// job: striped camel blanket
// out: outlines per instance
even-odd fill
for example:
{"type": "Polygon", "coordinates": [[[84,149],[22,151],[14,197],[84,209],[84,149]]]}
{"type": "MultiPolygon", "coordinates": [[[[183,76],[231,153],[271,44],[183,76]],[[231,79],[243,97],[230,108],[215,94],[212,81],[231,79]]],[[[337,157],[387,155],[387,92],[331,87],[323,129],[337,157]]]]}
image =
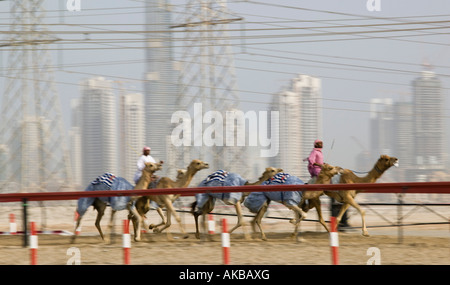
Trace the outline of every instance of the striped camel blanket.
{"type": "MultiPolygon", "coordinates": [[[[135,187],[124,178],[118,177],[111,173],[104,173],[89,184],[85,191],[115,190],[131,190],[135,187]]],[[[97,197],[101,200],[111,206],[114,210],[118,211],[126,209],[126,205],[130,200],[130,196],[116,196],[112,197],[97,197]]],[[[83,197],[78,200],[77,207],[77,211],[80,216],[83,216],[87,210],[95,201],[96,197],[83,197]]]]}
{"type": "MultiPolygon", "coordinates": [[[[251,212],[256,213],[258,212],[266,201],[269,203],[273,201],[287,205],[297,205],[300,203],[302,196],[302,191],[275,191],[273,192],[253,192],[248,196],[244,202],[244,206],[246,206],[251,212]]],[[[262,185],[279,185],[283,184],[288,185],[303,185],[304,183],[301,179],[295,176],[291,175],[287,173],[277,173],[275,176],[263,182],[262,185]]]]}
{"type": "MultiPolygon", "coordinates": [[[[238,174],[225,171],[226,170],[217,170],[217,171],[209,175],[203,181],[199,183],[198,187],[227,186],[240,186],[244,185],[247,181],[238,174]]],[[[205,193],[200,193],[195,195],[198,209],[201,209],[211,196],[214,204],[216,199],[219,199],[223,201],[227,204],[232,205],[236,204],[236,202],[240,200],[242,196],[242,192],[224,193],[219,193],[215,192],[205,193]]]]}

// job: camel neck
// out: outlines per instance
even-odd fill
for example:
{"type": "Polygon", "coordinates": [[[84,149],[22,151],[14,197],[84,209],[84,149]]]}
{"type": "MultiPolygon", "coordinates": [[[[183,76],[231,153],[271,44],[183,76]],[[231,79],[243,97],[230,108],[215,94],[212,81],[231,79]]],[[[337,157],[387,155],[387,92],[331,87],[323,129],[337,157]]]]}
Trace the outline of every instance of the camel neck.
{"type": "Polygon", "coordinates": [[[333,176],[323,175],[321,177],[320,173],[315,183],[316,184],[330,184],[332,177],[333,176]]]}
{"type": "Polygon", "coordinates": [[[154,172],[142,171],[142,175],[138,182],[136,186],[136,189],[147,189],[150,182],[151,182],[151,178],[154,172]]]}
{"type": "Polygon", "coordinates": [[[372,183],[376,181],[377,179],[381,177],[384,172],[384,170],[380,169],[376,163],[374,167],[371,171],[370,170],[367,176],[366,175],[365,180],[367,180],[367,182],[372,183]]]}
{"type": "Polygon", "coordinates": [[[246,184],[249,185],[261,185],[264,181],[268,179],[261,178],[255,182],[250,183],[250,182],[246,184]]]}

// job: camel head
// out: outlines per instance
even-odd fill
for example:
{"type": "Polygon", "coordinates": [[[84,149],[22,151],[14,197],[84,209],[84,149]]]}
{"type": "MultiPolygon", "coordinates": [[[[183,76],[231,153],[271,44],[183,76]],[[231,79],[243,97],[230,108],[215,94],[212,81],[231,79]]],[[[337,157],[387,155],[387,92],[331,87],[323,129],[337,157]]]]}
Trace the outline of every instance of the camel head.
{"type": "Polygon", "coordinates": [[[269,167],[267,167],[260,178],[259,179],[260,181],[264,181],[269,179],[275,176],[277,173],[282,172],[283,172],[283,169],[279,168],[269,167]]]}
{"type": "Polygon", "coordinates": [[[159,170],[162,170],[162,164],[160,163],[156,163],[149,162],[145,163],[145,168],[144,166],[143,172],[148,172],[153,173],[159,170]]]}
{"type": "Polygon", "coordinates": [[[399,160],[395,157],[391,157],[387,155],[381,155],[377,162],[375,166],[380,170],[382,171],[386,171],[388,169],[393,166],[398,167],[399,165],[399,160]]]}
{"type": "Polygon", "coordinates": [[[341,167],[337,166],[333,166],[329,164],[325,163],[321,166],[321,172],[318,174],[321,175],[321,174],[324,175],[331,177],[332,177],[337,174],[342,172],[343,170],[341,167]]]}
{"type": "Polygon", "coordinates": [[[196,172],[203,169],[207,169],[209,168],[209,164],[206,162],[200,160],[194,159],[190,164],[187,169],[189,170],[187,171],[192,171],[196,172]]]}

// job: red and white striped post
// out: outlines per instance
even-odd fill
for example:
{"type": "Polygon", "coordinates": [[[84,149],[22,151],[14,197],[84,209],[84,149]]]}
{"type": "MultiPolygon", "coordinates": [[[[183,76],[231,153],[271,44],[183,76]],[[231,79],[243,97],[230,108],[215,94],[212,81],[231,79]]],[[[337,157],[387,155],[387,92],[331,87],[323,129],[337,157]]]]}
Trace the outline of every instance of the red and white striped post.
{"type": "Polygon", "coordinates": [[[222,238],[223,258],[223,264],[225,265],[229,265],[230,263],[229,249],[230,247],[230,234],[228,233],[227,226],[227,221],[224,217],[222,220],[222,238]]]}
{"type": "Polygon", "coordinates": [[[31,222],[30,225],[31,230],[30,241],[30,251],[31,265],[37,265],[37,254],[38,242],[38,238],[36,230],[35,222],[31,222]]]}
{"type": "Polygon", "coordinates": [[[14,235],[17,234],[17,225],[15,221],[15,215],[12,213],[10,213],[9,218],[10,222],[10,226],[9,229],[10,227],[9,233],[14,235]]]}
{"type": "Polygon", "coordinates": [[[129,220],[127,219],[125,220],[123,220],[123,245],[124,263],[125,265],[129,265],[130,263],[130,253],[131,243],[131,239],[129,231],[129,220]]]}
{"type": "Polygon", "coordinates": [[[208,234],[212,235],[213,234],[215,233],[215,221],[213,215],[209,214],[208,217],[208,234]]]}
{"type": "Polygon", "coordinates": [[[330,237],[330,241],[332,260],[332,264],[335,265],[339,265],[338,251],[339,245],[338,234],[337,230],[336,217],[332,217],[334,216],[330,217],[331,226],[330,237]]]}

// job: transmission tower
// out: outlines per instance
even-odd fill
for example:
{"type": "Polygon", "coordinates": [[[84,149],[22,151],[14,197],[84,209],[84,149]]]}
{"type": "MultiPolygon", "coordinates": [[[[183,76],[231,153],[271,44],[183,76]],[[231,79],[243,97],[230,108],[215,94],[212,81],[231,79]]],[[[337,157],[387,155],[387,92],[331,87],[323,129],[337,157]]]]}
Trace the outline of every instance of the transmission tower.
{"type": "MultiPolygon", "coordinates": [[[[238,109],[240,100],[236,90],[236,80],[234,68],[234,61],[231,44],[227,32],[229,23],[243,19],[232,14],[228,9],[225,0],[189,0],[182,14],[187,16],[179,20],[180,24],[173,26],[174,29],[184,29],[183,50],[180,60],[181,68],[180,76],[181,90],[178,100],[179,110],[187,110],[192,112],[195,103],[201,103],[203,113],[210,111],[218,111],[222,113],[225,122],[225,112],[238,109]]],[[[238,171],[243,174],[247,171],[245,155],[246,147],[228,146],[223,146],[211,146],[191,147],[191,151],[187,151],[186,146],[182,151],[181,159],[188,160],[187,155],[191,158],[198,158],[208,161],[211,165],[212,170],[223,168],[230,171],[238,171]]],[[[216,137],[225,142],[224,133],[214,133],[216,137]]],[[[191,117],[195,121],[201,118],[191,117]]],[[[192,134],[197,136],[202,134],[192,134]]]]}
{"type": "Polygon", "coordinates": [[[45,14],[43,7],[44,0],[16,0],[11,2],[11,9],[9,15],[12,19],[8,40],[9,52],[1,110],[2,122],[1,120],[0,189],[12,188],[12,191],[34,192],[41,191],[58,191],[62,187],[69,186],[71,181],[69,157],[65,142],[65,131],[62,120],[58,95],[55,89],[53,71],[51,67],[51,56],[48,50],[47,45],[59,40],[50,35],[43,21],[45,14]]]}

